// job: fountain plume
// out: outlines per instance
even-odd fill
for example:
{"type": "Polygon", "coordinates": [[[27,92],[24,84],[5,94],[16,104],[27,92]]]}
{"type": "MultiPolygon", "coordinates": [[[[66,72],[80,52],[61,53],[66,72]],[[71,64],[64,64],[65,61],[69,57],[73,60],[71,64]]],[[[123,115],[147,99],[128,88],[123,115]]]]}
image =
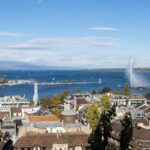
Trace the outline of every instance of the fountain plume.
{"type": "Polygon", "coordinates": [[[146,79],[146,78],[142,76],[142,75],[135,71],[134,67],[135,65],[135,59],[132,57],[130,57],[129,60],[129,62],[127,70],[127,74],[129,81],[131,87],[136,87],[134,88],[139,87],[149,87],[150,85],[146,79]]]}

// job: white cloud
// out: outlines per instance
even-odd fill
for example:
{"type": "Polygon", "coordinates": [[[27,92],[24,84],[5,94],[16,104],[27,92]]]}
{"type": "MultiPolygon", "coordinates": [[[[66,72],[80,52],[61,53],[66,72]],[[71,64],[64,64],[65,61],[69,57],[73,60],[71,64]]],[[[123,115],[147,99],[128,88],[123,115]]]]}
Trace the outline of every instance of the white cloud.
{"type": "Polygon", "coordinates": [[[21,37],[23,35],[20,33],[6,32],[0,31],[0,37],[21,37]]]}
{"type": "MultiPolygon", "coordinates": [[[[90,36],[86,36],[84,37],[53,37],[37,39],[30,40],[21,44],[17,44],[1,45],[0,48],[1,55],[0,56],[0,60],[7,61],[16,61],[25,62],[38,65],[57,66],[71,67],[80,68],[96,68],[101,67],[106,65],[106,60],[113,60],[112,59],[105,56],[104,54],[109,55],[114,53],[109,51],[112,48],[117,48],[115,47],[119,45],[119,40],[115,38],[108,37],[90,36]]],[[[109,63],[107,63],[108,65],[111,63],[112,65],[112,62],[109,63]]],[[[116,56],[114,59],[116,60],[116,56]]]]}
{"type": "Polygon", "coordinates": [[[121,29],[110,27],[104,27],[98,26],[100,27],[91,27],[88,29],[92,30],[103,31],[119,31],[121,29]]]}
{"type": "Polygon", "coordinates": [[[0,45],[0,49],[13,50],[44,50],[47,48],[45,47],[40,46],[36,45],[38,46],[30,44],[26,43],[28,44],[18,44],[14,45],[12,44],[1,46],[0,45]]]}
{"type": "Polygon", "coordinates": [[[13,61],[24,62],[38,65],[55,66],[61,66],[75,68],[102,68],[121,67],[126,67],[127,65],[128,60],[128,56],[121,57],[123,56],[119,55],[113,55],[112,53],[108,54],[107,55],[107,51],[105,54],[101,53],[94,52],[94,51],[89,54],[90,53],[80,53],[79,51],[70,53],[66,53],[59,51],[44,51],[44,52],[41,50],[35,52],[34,50],[28,52],[25,50],[19,51],[21,50],[16,50],[10,51],[12,50],[7,51],[3,50],[2,52],[1,50],[0,60],[3,61],[13,61]]]}
{"type": "Polygon", "coordinates": [[[87,36],[85,37],[55,37],[40,39],[36,39],[29,42],[31,44],[45,45],[45,44],[47,45],[56,47],[61,46],[68,46],[66,47],[71,46],[107,46],[116,45],[118,41],[117,39],[108,37],[107,38],[95,36],[87,36]]]}
{"type": "Polygon", "coordinates": [[[95,36],[89,36],[85,37],[53,37],[47,38],[35,39],[25,42],[27,43],[21,44],[12,44],[0,46],[0,49],[4,49],[19,50],[46,50],[56,48],[60,49],[67,48],[76,49],[76,48],[80,49],[84,49],[96,47],[107,47],[114,46],[118,45],[119,41],[118,39],[113,38],[109,37],[107,38],[95,36]]]}
{"type": "MultiPolygon", "coordinates": [[[[113,49],[105,51],[104,50],[103,48],[99,49],[99,47],[96,51],[96,49],[90,51],[88,48],[88,52],[83,53],[78,50],[74,51],[72,49],[70,53],[63,51],[56,51],[56,49],[52,50],[42,51],[44,50],[39,50],[35,52],[35,50],[29,50],[31,51],[23,50],[1,50],[0,61],[13,61],[24,62],[33,64],[37,65],[54,66],[61,66],[75,68],[109,68],[113,67],[114,68],[127,67],[128,65],[129,57],[128,53],[122,55],[122,53],[117,52],[113,49]]],[[[149,66],[149,64],[150,58],[145,56],[140,57],[137,55],[135,55],[136,61],[137,59],[136,67],[141,66],[149,66]]]]}

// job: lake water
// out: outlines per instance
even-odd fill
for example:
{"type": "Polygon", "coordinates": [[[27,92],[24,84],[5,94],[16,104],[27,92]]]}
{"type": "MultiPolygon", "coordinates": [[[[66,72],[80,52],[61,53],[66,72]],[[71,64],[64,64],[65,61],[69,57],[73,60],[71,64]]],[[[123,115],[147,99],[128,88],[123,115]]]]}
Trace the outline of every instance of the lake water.
{"type": "MultiPolygon", "coordinates": [[[[52,97],[53,95],[63,93],[64,90],[70,90],[73,94],[78,89],[83,92],[89,92],[93,90],[99,91],[104,87],[109,87],[116,90],[122,90],[124,84],[129,81],[128,80],[125,73],[123,72],[109,72],[89,71],[55,71],[49,70],[51,71],[1,71],[0,74],[9,80],[21,79],[25,79],[30,80],[28,79],[34,80],[40,82],[55,82],[53,81],[65,82],[65,80],[69,80],[70,81],[74,80],[77,82],[98,82],[100,78],[101,80],[101,84],[97,83],[98,84],[92,84],[62,85],[40,85],[39,88],[39,97],[41,98],[45,96],[50,96],[52,97]]],[[[15,86],[6,86],[0,87],[0,95],[21,95],[21,96],[25,95],[28,99],[32,99],[33,95],[33,89],[34,89],[33,85],[17,85],[15,86]]],[[[138,93],[149,92],[149,90],[139,90],[135,89],[137,90],[133,90],[133,92],[138,93]]],[[[148,72],[146,73],[141,73],[145,75],[146,75],[146,77],[150,79],[150,73],[148,72]]]]}

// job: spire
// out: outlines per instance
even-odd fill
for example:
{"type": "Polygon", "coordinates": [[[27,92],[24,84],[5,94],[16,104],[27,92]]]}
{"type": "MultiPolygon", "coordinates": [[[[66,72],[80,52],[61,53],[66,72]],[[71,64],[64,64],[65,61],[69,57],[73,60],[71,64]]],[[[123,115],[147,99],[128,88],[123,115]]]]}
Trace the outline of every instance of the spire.
{"type": "Polygon", "coordinates": [[[34,106],[37,106],[38,104],[39,99],[38,94],[38,83],[36,81],[34,84],[34,94],[33,98],[34,106]]]}

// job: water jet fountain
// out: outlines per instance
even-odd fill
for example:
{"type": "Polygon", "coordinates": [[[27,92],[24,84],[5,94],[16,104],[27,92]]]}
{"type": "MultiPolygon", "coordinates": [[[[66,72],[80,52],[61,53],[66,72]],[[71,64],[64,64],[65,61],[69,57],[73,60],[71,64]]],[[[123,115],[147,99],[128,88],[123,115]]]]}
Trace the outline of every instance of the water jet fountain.
{"type": "Polygon", "coordinates": [[[129,81],[131,89],[132,88],[146,88],[150,87],[150,85],[146,78],[141,75],[140,73],[135,71],[134,67],[135,63],[135,59],[132,57],[130,57],[128,66],[127,70],[127,74],[129,81]]]}

